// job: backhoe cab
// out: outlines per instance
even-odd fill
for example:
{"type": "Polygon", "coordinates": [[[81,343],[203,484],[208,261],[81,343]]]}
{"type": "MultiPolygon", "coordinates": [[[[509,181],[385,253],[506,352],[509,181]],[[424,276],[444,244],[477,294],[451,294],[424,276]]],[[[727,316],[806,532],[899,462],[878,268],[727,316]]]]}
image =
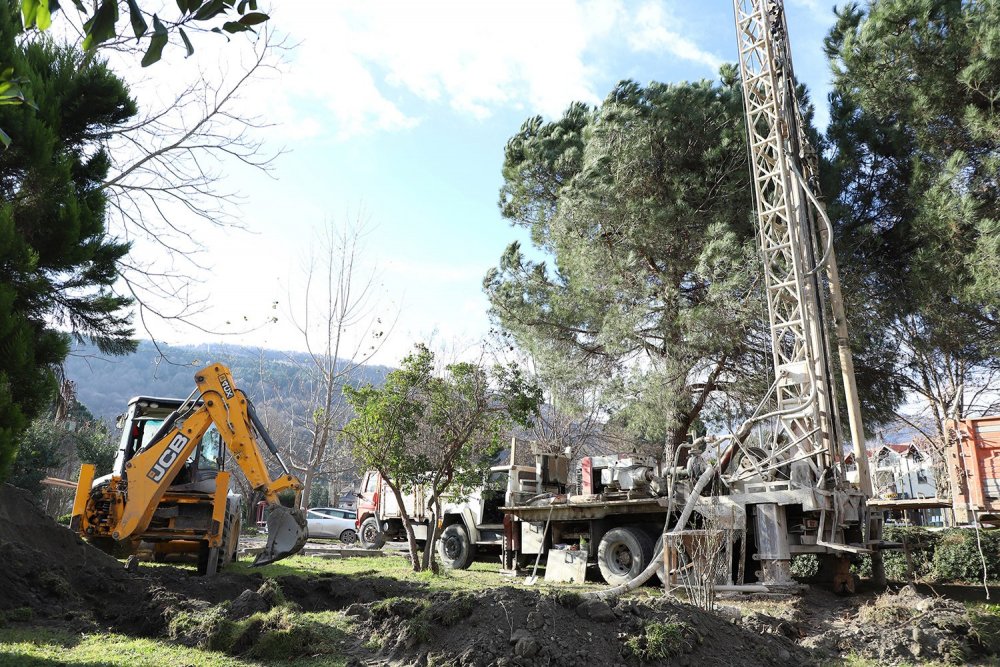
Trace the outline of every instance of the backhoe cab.
{"type": "Polygon", "coordinates": [[[123,433],[112,473],[94,480],[94,466],[83,465],[76,491],[71,527],[94,544],[107,550],[117,547],[133,552],[141,540],[152,544],[154,560],[162,560],[168,553],[197,552],[200,574],[211,574],[236,557],[240,528],[240,495],[229,493],[229,473],[224,468],[226,447],[252,486],[267,502],[268,543],[254,561],[254,566],[270,563],[298,552],[308,538],[305,518],[300,510],[281,506],[277,493],[289,488],[298,494],[303,486],[288,470],[245,394],[237,388],[227,367],[214,363],[195,374],[197,389],[186,399],[135,397],[117,423],[123,433]],[[272,480],[264,463],[258,437],[280,462],[284,474],[272,480]]]}

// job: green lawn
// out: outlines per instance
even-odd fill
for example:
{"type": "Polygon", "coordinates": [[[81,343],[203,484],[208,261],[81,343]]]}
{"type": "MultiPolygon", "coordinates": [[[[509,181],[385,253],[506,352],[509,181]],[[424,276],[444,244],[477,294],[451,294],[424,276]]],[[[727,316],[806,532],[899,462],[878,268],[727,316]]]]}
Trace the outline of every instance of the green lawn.
{"type": "Polygon", "coordinates": [[[191,648],[158,640],[136,639],[114,633],[86,634],[74,634],[66,631],[43,628],[19,627],[0,628],[0,667],[37,667],[61,665],[87,665],[95,667],[158,667],[168,665],[175,667],[239,667],[256,666],[262,663],[239,660],[217,652],[191,648]]]}
{"type": "MultiPolygon", "coordinates": [[[[291,575],[310,577],[326,574],[340,574],[359,577],[370,576],[383,576],[405,581],[424,583],[436,590],[471,591],[510,585],[516,586],[523,585],[525,574],[515,577],[500,574],[499,562],[493,561],[474,562],[469,570],[442,571],[438,576],[428,572],[414,573],[406,558],[393,554],[381,557],[355,557],[336,559],[327,559],[311,556],[295,556],[258,568],[250,567],[249,561],[232,564],[226,567],[227,572],[249,574],[256,573],[271,578],[291,575]]],[[[543,580],[544,568],[539,568],[539,580],[533,587],[542,590],[571,590],[580,592],[602,589],[605,585],[595,582],[581,584],[548,584],[543,580]]]]}
{"type": "MultiPolygon", "coordinates": [[[[239,652],[255,658],[235,658],[220,651],[185,646],[169,639],[140,639],[114,633],[75,634],[67,630],[35,625],[29,615],[21,620],[9,614],[8,625],[0,628],[0,667],[25,665],[32,667],[63,665],[89,665],[95,667],[139,667],[164,665],[190,667],[255,667],[292,664],[305,667],[346,665],[348,646],[357,639],[351,635],[352,620],[340,612],[302,612],[283,608],[270,614],[284,617],[273,623],[266,638],[249,653],[239,652]],[[315,647],[308,655],[301,655],[303,643],[315,647]],[[290,651],[298,656],[292,661],[281,659],[290,651]]],[[[250,567],[249,561],[231,564],[226,571],[236,574],[258,574],[270,579],[292,575],[308,578],[337,573],[353,578],[384,577],[426,585],[429,590],[475,591],[502,586],[523,586],[525,576],[514,577],[501,575],[497,562],[477,562],[467,571],[446,571],[437,576],[429,572],[413,573],[406,558],[394,553],[385,556],[329,559],[312,556],[296,556],[259,568],[250,567]]],[[[547,584],[540,577],[534,588],[541,590],[569,590],[579,592],[601,588],[599,584],[547,584]]],[[[194,564],[166,563],[170,566],[194,570],[194,564]]],[[[242,626],[230,623],[229,633],[238,632],[242,626]]],[[[231,648],[224,645],[205,642],[204,647],[231,648]]],[[[161,565],[145,561],[140,567],[156,568],[161,565]]]]}

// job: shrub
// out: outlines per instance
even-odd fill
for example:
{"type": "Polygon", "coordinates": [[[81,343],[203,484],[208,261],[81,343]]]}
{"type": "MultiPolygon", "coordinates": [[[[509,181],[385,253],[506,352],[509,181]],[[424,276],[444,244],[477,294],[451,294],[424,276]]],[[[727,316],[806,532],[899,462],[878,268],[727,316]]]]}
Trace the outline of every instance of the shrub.
{"type": "MultiPolygon", "coordinates": [[[[941,533],[937,531],[930,531],[924,528],[900,526],[888,526],[884,531],[884,540],[905,543],[909,551],[914,574],[917,579],[933,576],[933,560],[936,547],[940,539],[941,533]]],[[[905,551],[886,551],[883,558],[887,579],[901,581],[906,580],[907,565],[905,551]]]]}
{"type": "Polygon", "coordinates": [[[801,579],[807,579],[816,575],[819,570],[819,560],[815,554],[801,554],[793,557],[791,562],[790,569],[792,576],[801,579]]]}
{"type": "Polygon", "coordinates": [[[33,620],[34,616],[34,610],[29,607],[19,607],[0,612],[0,627],[4,626],[9,622],[25,622],[33,620]]]}
{"type": "Polygon", "coordinates": [[[993,604],[991,605],[979,605],[969,608],[969,615],[973,635],[977,641],[989,654],[1000,655],[1000,605],[993,604]]]}
{"type": "Polygon", "coordinates": [[[625,640],[625,647],[627,651],[643,662],[660,662],[689,651],[694,645],[690,637],[693,633],[692,629],[684,623],[678,622],[653,622],[645,623],[641,634],[628,636],[625,640]]]}
{"type": "MultiPolygon", "coordinates": [[[[942,534],[937,531],[932,531],[919,527],[895,526],[886,526],[883,533],[883,539],[887,541],[905,543],[909,550],[915,578],[922,579],[934,577],[933,559],[936,546],[942,534]]],[[[903,581],[907,580],[907,565],[905,552],[901,550],[883,551],[883,561],[887,580],[903,581]]],[[[865,553],[851,570],[863,577],[872,577],[871,557],[865,553]]]]}
{"type": "Polygon", "coordinates": [[[967,529],[955,529],[942,532],[933,557],[933,572],[936,578],[941,580],[967,582],[971,583],[981,581],[983,577],[983,559],[985,559],[987,579],[993,580],[1000,579],[1000,535],[994,532],[980,531],[979,536],[982,543],[982,557],[980,554],[976,531],[967,529]]]}

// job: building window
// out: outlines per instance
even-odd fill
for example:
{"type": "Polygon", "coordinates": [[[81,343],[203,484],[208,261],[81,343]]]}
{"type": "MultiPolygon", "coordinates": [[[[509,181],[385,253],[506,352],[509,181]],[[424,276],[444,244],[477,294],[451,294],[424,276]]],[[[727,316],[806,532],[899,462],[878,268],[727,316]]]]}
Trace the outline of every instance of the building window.
{"type": "Polygon", "coordinates": [[[917,483],[928,483],[928,476],[926,470],[922,469],[918,469],[916,472],[917,483]]]}

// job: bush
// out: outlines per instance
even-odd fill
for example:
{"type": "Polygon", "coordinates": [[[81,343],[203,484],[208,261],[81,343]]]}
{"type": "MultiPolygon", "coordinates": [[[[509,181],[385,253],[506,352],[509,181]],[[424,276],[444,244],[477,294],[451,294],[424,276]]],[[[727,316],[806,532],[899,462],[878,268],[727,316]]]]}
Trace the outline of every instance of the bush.
{"type": "Polygon", "coordinates": [[[695,633],[687,624],[680,622],[665,622],[651,621],[643,625],[642,634],[627,636],[625,640],[625,648],[627,652],[644,662],[661,662],[690,651],[694,643],[691,636],[695,633]]]}
{"type": "MultiPolygon", "coordinates": [[[[889,526],[884,530],[884,537],[887,541],[904,542],[908,545],[915,576],[920,579],[966,583],[981,583],[983,576],[982,561],[984,557],[987,565],[987,579],[992,580],[1000,579],[1000,533],[980,531],[980,537],[982,542],[983,556],[979,553],[976,531],[968,529],[951,529],[943,531],[935,531],[914,527],[889,526]]],[[[906,556],[902,550],[882,552],[886,576],[889,580],[902,581],[906,579],[906,556]]],[[[870,557],[865,554],[853,570],[861,576],[871,577],[870,557]]]]}
{"type": "MultiPolygon", "coordinates": [[[[905,543],[909,550],[914,576],[919,579],[933,577],[933,561],[935,550],[942,533],[938,531],[930,531],[924,528],[899,526],[889,526],[884,529],[884,540],[905,543]]],[[[902,581],[906,580],[907,565],[905,552],[901,550],[885,552],[883,559],[887,579],[902,581]]]]}
{"type": "Polygon", "coordinates": [[[987,579],[993,580],[1000,579],[1000,535],[994,532],[980,531],[979,536],[982,543],[982,557],[977,542],[977,531],[966,529],[955,529],[942,532],[933,557],[933,575],[940,580],[972,583],[982,581],[983,575],[983,559],[985,559],[987,579]]]}
{"type": "MultiPolygon", "coordinates": [[[[887,541],[905,543],[909,550],[915,578],[920,579],[931,579],[935,577],[933,561],[936,546],[940,540],[942,533],[918,527],[896,526],[886,526],[883,533],[883,539],[887,541]]],[[[883,551],[883,561],[887,580],[907,581],[907,565],[905,552],[901,550],[883,551]]],[[[862,577],[872,577],[871,556],[863,554],[851,571],[862,577]]]]}
{"type": "Polygon", "coordinates": [[[816,575],[819,570],[819,560],[815,554],[800,554],[793,557],[791,562],[790,569],[792,576],[799,579],[807,579],[816,575]]]}
{"type": "Polygon", "coordinates": [[[1000,605],[991,604],[970,607],[969,614],[973,635],[979,644],[991,655],[1000,655],[1000,605]]]}

